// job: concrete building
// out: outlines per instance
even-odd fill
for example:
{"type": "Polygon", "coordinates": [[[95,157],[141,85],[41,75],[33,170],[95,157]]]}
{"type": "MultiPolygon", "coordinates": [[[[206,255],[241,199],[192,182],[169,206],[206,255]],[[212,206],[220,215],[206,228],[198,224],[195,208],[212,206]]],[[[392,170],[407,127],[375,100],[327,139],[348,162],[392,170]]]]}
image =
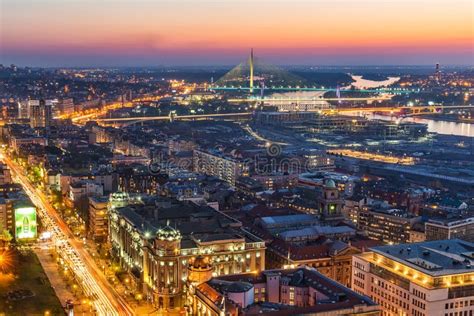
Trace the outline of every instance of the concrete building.
{"type": "Polygon", "coordinates": [[[422,242],[426,241],[425,228],[425,223],[421,222],[416,222],[411,228],[409,232],[410,238],[409,237],[409,242],[412,243],[422,242]]]}
{"type": "Polygon", "coordinates": [[[89,176],[89,179],[93,180],[93,182],[97,184],[102,186],[104,193],[109,193],[116,192],[118,189],[118,176],[116,173],[100,170],[96,172],[89,176]]]}
{"type": "Polygon", "coordinates": [[[107,240],[108,232],[108,197],[89,197],[89,217],[88,234],[90,238],[96,241],[103,241],[107,240]]]}
{"type": "Polygon", "coordinates": [[[2,163],[0,163],[0,185],[10,184],[12,181],[10,169],[4,164],[2,163]]]}
{"type": "Polygon", "coordinates": [[[29,117],[29,101],[25,101],[27,100],[18,102],[18,118],[21,119],[28,119],[29,117]]]}
{"type": "Polygon", "coordinates": [[[468,217],[470,218],[456,219],[441,219],[437,220],[433,219],[428,220],[425,224],[425,235],[427,240],[432,240],[455,239],[457,238],[471,242],[474,242],[474,217],[468,217]]]}
{"type": "Polygon", "coordinates": [[[29,136],[22,136],[16,137],[18,136],[12,136],[9,141],[9,144],[13,150],[18,154],[19,150],[22,146],[36,144],[42,146],[46,146],[48,143],[48,139],[43,137],[29,136]]]}
{"type": "Polygon", "coordinates": [[[307,161],[307,169],[313,171],[311,172],[324,171],[332,171],[335,169],[334,160],[333,158],[325,154],[315,154],[311,153],[313,154],[305,154],[304,156],[307,161]]]}
{"type": "Polygon", "coordinates": [[[172,139],[168,140],[168,154],[171,155],[178,152],[182,152],[193,151],[197,145],[192,141],[182,139],[172,139]]]}
{"type": "Polygon", "coordinates": [[[269,270],[258,273],[232,275],[213,278],[201,283],[191,282],[188,298],[189,314],[202,316],[241,315],[358,315],[380,315],[380,307],[369,298],[358,294],[321,274],[315,269],[303,267],[302,268],[282,270],[269,270]]]}
{"type": "Polygon", "coordinates": [[[78,211],[83,220],[86,221],[88,220],[89,210],[89,197],[99,197],[104,195],[104,193],[102,185],[94,183],[93,180],[83,180],[71,183],[69,187],[67,198],[65,201],[67,206],[73,208],[78,211]]]}
{"type": "Polygon", "coordinates": [[[352,289],[358,293],[369,296],[382,307],[382,315],[387,316],[403,315],[426,316],[436,315],[447,316],[472,316],[474,312],[474,272],[472,268],[474,264],[474,244],[457,239],[385,246],[371,248],[369,252],[354,256],[352,264],[353,268],[352,289]]]}
{"type": "Polygon", "coordinates": [[[410,242],[413,236],[412,227],[417,223],[421,221],[421,217],[415,216],[403,210],[392,208],[385,202],[368,199],[358,203],[350,200],[345,206],[345,213],[358,229],[362,231],[371,239],[383,241],[384,243],[397,244],[410,242]]]}
{"type": "Polygon", "coordinates": [[[270,190],[287,189],[295,186],[298,181],[298,177],[296,173],[276,172],[275,173],[265,174],[258,174],[252,175],[252,179],[256,180],[262,184],[265,190],[270,190]]]}
{"type": "Polygon", "coordinates": [[[277,269],[288,267],[306,266],[317,268],[320,272],[343,285],[350,286],[351,282],[351,259],[354,254],[360,254],[360,250],[350,245],[349,240],[355,236],[355,230],[347,226],[322,226],[314,215],[301,214],[297,215],[262,217],[255,220],[255,225],[249,227],[251,232],[267,241],[266,264],[268,268],[277,269]]]}
{"type": "Polygon", "coordinates": [[[72,98],[66,98],[59,100],[59,101],[57,105],[58,114],[61,115],[68,115],[73,114],[75,109],[74,106],[74,102],[72,98]]]}
{"type": "Polygon", "coordinates": [[[11,232],[13,232],[14,226],[13,217],[14,213],[13,211],[12,202],[6,199],[2,198],[0,198],[0,232],[5,229],[11,232]]]}
{"type": "Polygon", "coordinates": [[[215,152],[209,152],[198,150],[193,150],[193,170],[198,173],[202,173],[207,175],[214,176],[229,183],[235,187],[236,180],[241,176],[248,176],[248,167],[241,159],[215,152]]]}
{"type": "Polygon", "coordinates": [[[92,196],[103,196],[104,193],[102,185],[96,183],[91,180],[83,180],[71,183],[69,186],[69,197],[70,201],[74,203],[79,201],[84,198],[92,196]]]}

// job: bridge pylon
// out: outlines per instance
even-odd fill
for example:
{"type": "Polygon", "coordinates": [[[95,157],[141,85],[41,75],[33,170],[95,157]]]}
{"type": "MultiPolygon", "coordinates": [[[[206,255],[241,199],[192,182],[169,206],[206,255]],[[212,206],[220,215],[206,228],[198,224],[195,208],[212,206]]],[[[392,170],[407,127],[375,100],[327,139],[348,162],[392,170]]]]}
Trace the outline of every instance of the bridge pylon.
{"type": "Polygon", "coordinates": [[[249,61],[250,75],[249,73],[250,84],[249,82],[250,94],[254,93],[253,92],[254,80],[254,61],[253,48],[252,47],[250,54],[249,61]]]}

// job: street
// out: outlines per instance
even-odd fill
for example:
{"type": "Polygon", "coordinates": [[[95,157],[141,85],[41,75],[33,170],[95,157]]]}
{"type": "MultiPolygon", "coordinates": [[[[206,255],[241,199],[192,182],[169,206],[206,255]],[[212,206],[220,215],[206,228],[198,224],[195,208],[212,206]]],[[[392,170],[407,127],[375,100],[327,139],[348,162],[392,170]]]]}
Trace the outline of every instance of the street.
{"type": "Polygon", "coordinates": [[[60,255],[74,272],[87,295],[93,298],[93,305],[98,315],[134,315],[133,311],[108,282],[89,254],[84,247],[83,243],[74,239],[73,235],[69,228],[59,216],[42,192],[31,184],[20,168],[8,157],[4,153],[0,157],[8,165],[19,184],[21,184],[25,192],[37,208],[37,213],[43,224],[52,234],[52,238],[60,255]]]}

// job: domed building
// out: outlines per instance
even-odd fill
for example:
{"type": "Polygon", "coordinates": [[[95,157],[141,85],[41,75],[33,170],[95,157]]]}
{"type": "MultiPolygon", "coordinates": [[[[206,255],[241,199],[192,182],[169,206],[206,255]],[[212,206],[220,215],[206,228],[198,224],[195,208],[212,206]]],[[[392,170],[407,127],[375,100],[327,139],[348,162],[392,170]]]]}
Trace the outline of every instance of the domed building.
{"type": "Polygon", "coordinates": [[[342,213],[341,213],[343,202],[342,198],[340,197],[340,193],[336,185],[335,181],[331,179],[327,179],[322,189],[322,196],[317,200],[318,204],[319,212],[322,217],[327,220],[336,220],[343,219],[342,213]]]}
{"type": "Polygon", "coordinates": [[[188,282],[196,285],[201,283],[206,282],[212,278],[213,267],[208,258],[199,255],[189,264],[188,269],[188,282]]]}
{"type": "Polygon", "coordinates": [[[213,275],[213,266],[208,258],[201,255],[199,255],[191,260],[188,265],[188,276],[186,293],[187,295],[187,300],[188,314],[195,315],[197,310],[195,295],[197,286],[206,282],[212,279],[213,275]]]}
{"type": "Polygon", "coordinates": [[[166,226],[158,230],[156,235],[155,242],[155,248],[168,253],[172,254],[179,253],[180,246],[181,236],[180,232],[178,230],[171,227],[168,222],[166,226]]]}
{"type": "Polygon", "coordinates": [[[129,194],[125,192],[116,192],[111,194],[110,193],[109,202],[109,208],[113,208],[113,209],[127,206],[129,202],[130,198],[129,194]]]}
{"type": "Polygon", "coordinates": [[[325,184],[326,188],[336,189],[337,188],[334,180],[330,179],[328,180],[327,180],[325,184]]]}
{"type": "Polygon", "coordinates": [[[143,296],[159,313],[167,309],[176,312],[184,312],[184,307],[189,305],[186,300],[187,287],[194,283],[204,282],[213,275],[225,275],[245,272],[260,271],[265,268],[265,242],[242,228],[240,223],[208,206],[156,197],[157,198],[142,199],[141,203],[132,203],[127,206],[113,209],[109,220],[110,240],[113,249],[112,254],[134,279],[134,283],[143,296]]]}
{"type": "Polygon", "coordinates": [[[154,241],[154,246],[155,250],[151,255],[146,254],[144,259],[149,261],[149,270],[144,272],[145,279],[148,275],[148,283],[153,290],[152,296],[155,305],[160,309],[172,309],[179,308],[184,300],[183,293],[183,281],[181,278],[182,273],[180,270],[181,264],[179,259],[181,247],[181,241],[182,237],[180,231],[170,226],[168,221],[167,225],[158,229],[154,241]]]}

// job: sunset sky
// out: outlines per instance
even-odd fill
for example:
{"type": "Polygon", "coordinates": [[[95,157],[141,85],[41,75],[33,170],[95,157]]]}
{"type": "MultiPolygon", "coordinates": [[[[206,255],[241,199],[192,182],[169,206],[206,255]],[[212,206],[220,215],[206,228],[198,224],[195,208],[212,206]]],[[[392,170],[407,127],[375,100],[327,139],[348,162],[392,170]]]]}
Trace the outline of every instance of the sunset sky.
{"type": "Polygon", "coordinates": [[[244,59],[252,46],[261,58],[276,64],[340,65],[429,64],[474,64],[474,1],[468,0],[222,0],[0,0],[0,63],[36,66],[99,66],[208,65],[233,65],[244,59]]]}

